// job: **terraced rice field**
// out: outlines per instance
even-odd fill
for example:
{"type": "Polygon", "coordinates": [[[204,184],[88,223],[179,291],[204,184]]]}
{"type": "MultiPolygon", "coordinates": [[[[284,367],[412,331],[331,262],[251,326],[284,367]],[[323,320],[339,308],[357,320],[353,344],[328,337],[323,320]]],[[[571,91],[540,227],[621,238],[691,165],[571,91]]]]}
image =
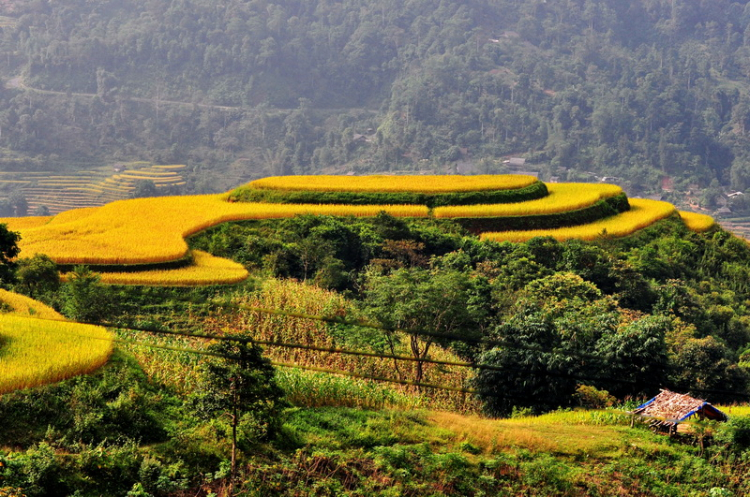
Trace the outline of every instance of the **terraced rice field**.
{"type": "MultiPolygon", "coordinates": [[[[479,217],[483,218],[564,214],[590,206],[604,199],[624,194],[618,186],[603,184],[551,184],[546,198],[505,204],[438,207],[430,211],[426,205],[370,205],[292,204],[229,201],[230,194],[150,198],[116,201],[101,207],[70,210],[53,217],[0,219],[12,229],[21,232],[21,257],[30,257],[37,253],[46,254],[60,264],[111,265],[114,271],[103,278],[105,282],[116,284],[173,285],[194,285],[236,283],[248,275],[241,267],[201,253],[194,254],[194,265],[178,269],[154,271],[148,265],[174,262],[190,256],[185,237],[222,222],[258,219],[285,218],[301,214],[348,216],[374,216],[383,211],[398,217],[425,217],[456,218],[479,217]],[[118,267],[144,265],[143,271],[129,267],[117,273],[118,267]]],[[[561,240],[575,238],[590,240],[603,236],[626,236],[676,212],[675,207],[665,202],[632,199],[630,210],[617,215],[571,227],[537,230],[489,232],[480,235],[486,240],[521,242],[537,236],[552,236],[561,240]]],[[[327,180],[342,188],[360,179],[363,190],[382,184],[386,178],[393,188],[445,189],[449,180],[458,188],[483,188],[488,185],[524,188],[527,177],[425,177],[419,176],[421,183],[404,185],[390,177],[344,177],[329,181],[327,176],[314,181],[302,176],[311,188],[318,188],[327,180]]],[[[683,213],[686,224],[696,231],[708,230],[714,223],[710,217],[683,213]]],[[[270,178],[269,184],[300,188],[301,176],[286,179],[270,178]]],[[[154,166],[150,173],[156,178],[161,177],[180,166],[154,166]]]]}
{"type": "Polygon", "coordinates": [[[20,231],[22,236],[19,246],[23,257],[30,257],[38,253],[46,254],[60,264],[130,265],[169,262],[185,257],[189,250],[184,238],[221,222],[255,219],[286,218],[301,214],[314,214],[348,216],[374,216],[383,210],[398,217],[427,217],[428,209],[424,206],[376,206],[228,203],[223,195],[212,195],[146,198],[114,202],[96,209],[67,213],[55,217],[43,225],[30,228],[19,227],[15,218],[0,219],[12,229],[20,231]]]}
{"type": "Polygon", "coordinates": [[[576,210],[591,206],[600,200],[622,194],[624,190],[620,186],[605,184],[568,183],[556,183],[547,185],[549,195],[540,199],[516,203],[483,205],[465,205],[434,208],[433,215],[438,218],[487,217],[496,217],[542,215],[558,213],[576,210]]]}
{"type": "Polygon", "coordinates": [[[244,281],[248,276],[248,271],[240,264],[227,259],[216,257],[202,251],[194,250],[191,255],[193,260],[192,264],[181,268],[171,269],[117,272],[104,272],[100,274],[102,283],[117,285],[171,286],[203,286],[232,284],[244,281]]]}
{"type": "Polygon", "coordinates": [[[404,175],[394,176],[384,175],[362,176],[341,176],[318,175],[314,176],[283,176],[263,178],[249,183],[249,187],[258,189],[304,191],[370,192],[450,193],[455,192],[520,189],[537,182],[536,177],[525,175],[487,175],[465,176],[454,175],[436,176],[422,176],[404,175]]]}
{"type": "Polygon", "coordinates": [[[185,165],[158,166],[143,162],[137,162],[117,166],[124,169],[117,173],[110,167],[65,174],[42,172],[0,172],[0,188],[20,191],[27,198],[30,213],[42,206],[47,207],[52,215],[69,210],[87,207],[101,206],[114,201],[130,198],[139,181],[148,180],[153,182],[157,190],[169,187],[178,187],[185,184],[183,173],[185,165]]]}
{"type": "Polygon", "coordinates": [[[704,214],[685,211],[680,211],[679,214],[686,226],[693,231],[698,232],[702,232],[707,230],[716,225],[716,223],[712,217],[704,214]]]}
{"type": "MultiPolygon", "coordinates": [[[[120,266],[170,262],[191,256],[192,264],[178,269],[110,272],[102,274],[103,281],[110,284],[187,286],[237,283],[247,278],[247,271],[239,264],[198,251],[189,254],[185,238],[199,231],[223,222],[253,219],[285,218],[301,214],[348,216],[374,216],[383,211],[399,217],[428,217],[453,218],[552,215],[585,208],[607,198],[622,195],[622,189],[612,185],[555,184],[548,187],[549,195],[545,198],[507,204],[439,207],[430,212],[426,205],[357,205],[246,203],[229,201],[229,194],[154,198],[114,201],[103,206],[73,209],[54,216],[0,219],[22,235],[20,246],[23,257],[42,252],[61,264],[88,264],[120,266]]],[[[113,337],[108,331],[100,327],[67,322],[53,310],[31,299],[0,290],[0,300],[13,308],[13,313],[0,314],[0,393],[48,383],[95,370],[107,361],[112,351],[113,337]]],[[[482,233],[484,240],[522,242],[537,236],[552,236],[560,240],[573,238],[590,240],[605,236],[626,236],[676,213],[675,206],[664,202],[631,198],[629,211],[581,225],[554,229],[482,233]]],[[[51,177],[36,182],[37,187],[88,189],[95,193],[128,191],[130,183],[150,178],[156,184],[177,184],[173,173],[181,166],[155,166],[151,169],[114,176],[95,186],[75,186],[75,181],[66,177],[51,177]]],[[[454,190],[447,189],[446,177],[432,178],[419,177],[421,182],[410,184],[411,191],[447,192],[475,188],[523,188],[525,179],[514,177],[486,177],[450,178],[454,190]]],[[[269,184],[301,189],[301,181],[311,188],[322,188],[328,180],[333,188],[350,188],[357,178],[324,178],[313,181],[290,178],[283,181],[274,178],[269,184]]],[[[399,191],[406,186],[389,176],[362,179],[361,191],[377,191],[387,187],[399,191]]],[[[704,232],[715,224],[709,216],[682,212],[681,216],[688,228],[704,232]]]]}
{"type": "Polygon", "coordinates": [[[107,362],[113,350],[113,335],[102,327],[68,322],[64,317],[45,305],[23,296],[0,290],[0,301],[11,307],[13,312],[0,314],[0,394],[23,388],[28,388],[54,382],[77,375],[94,371],[107,362]]]}
{"type": "Polygon", "coordinates": [[[546,230],[511,231],[482,233],[481,239],[495,241],[525,242],[535,237],[550,236],[558,240],[578,239],[585,240],[592,240],[602,237],[620,237],[629,235],[677,212],[673,205],[666,202],[642,199],[630,199],[631,210],[596,222],[576,226],[546,230]]]}

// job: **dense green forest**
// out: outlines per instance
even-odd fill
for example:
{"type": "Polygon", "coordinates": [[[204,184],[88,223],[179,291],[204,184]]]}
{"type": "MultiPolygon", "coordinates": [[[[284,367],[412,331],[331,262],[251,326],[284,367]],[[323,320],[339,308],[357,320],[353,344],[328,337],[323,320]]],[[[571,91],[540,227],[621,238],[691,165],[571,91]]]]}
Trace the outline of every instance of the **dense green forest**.
{"type": "Polygon", "coordinates": [[[362,172],[409,170],[503,172],[503,158],[513,154],[530,158],[527,167],[564,180],[588,179],[590,174],[621,178],[632,194],[655,188],[661,176],[675,177],[677,189],[725,185],[742,191],[748,187],[750,164],[747,143],[750,102],[748,87],[750,10],[745,2],[685,0],[536,0],[521,2],[505,0],[377,2],[366,0],[326,1],[87,1],[4,2],[0,64],[5,83],[0,120],[4,167],[57,167],[125,160],[189,163],[194,173],[188,192],[228,188],[218,176],[247,179],[263,175],[351,170],[362,172]]]}

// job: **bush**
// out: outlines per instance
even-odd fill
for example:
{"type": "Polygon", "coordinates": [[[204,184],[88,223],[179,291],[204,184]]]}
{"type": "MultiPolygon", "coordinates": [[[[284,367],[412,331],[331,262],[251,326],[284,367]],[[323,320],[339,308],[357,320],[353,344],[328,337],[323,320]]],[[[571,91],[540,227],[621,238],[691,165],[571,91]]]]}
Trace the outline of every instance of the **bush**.
{"type": "Polygon", "coordinates": [[[553,229],[588,224],[629,210],[630,208],[626,195],[623,194],[601,200],[588,207],[576,210],[542,215],[513,216],[484,218],[453,218],[453,220],[468,230],[475,233],[484,232],[553,229]]]}
{"type": "Polygon", "coordinates": [[[386,193],[372,192],[307,191],[293,191],[257,189],[245,187],[241,187],[231,192],[229,201],[252,202],[262,202],[292,204],[343,204],[358,205],[419,204],[434,207],[457,205],[468,205],[521,202],[545,197],[548,193],[546,185],[540,181],[523,188],[507,190],[497,190],[432,194],[401,192],[390,192],[386,193]]]}
{"type": "Polygon", "coordinates": [[[750,417],[746,416],[731,417],[728,422],[718,425],[713,439],[718,443],[723,444],[731,450],[739,452],[750,449],[750,417]]]}
{"type": "Polygon", "coordinates": [[[575,395],[579,404],[583,407],[594,409],[601,409],[611,407],[615,404],[616,399],[605,390],[600,390],[592,386],[584,385],[578,385],[575,395]]]}

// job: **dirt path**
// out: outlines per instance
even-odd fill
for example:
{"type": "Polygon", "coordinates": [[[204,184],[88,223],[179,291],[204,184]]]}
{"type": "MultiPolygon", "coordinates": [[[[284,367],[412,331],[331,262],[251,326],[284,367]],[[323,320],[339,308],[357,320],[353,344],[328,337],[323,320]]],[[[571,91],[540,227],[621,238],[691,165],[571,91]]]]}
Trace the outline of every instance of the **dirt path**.
{"type": "MultiPolygon", "coordinates": [[[[152,104],[156,106],[165,105],[188,107],[195,107],[219,110],[224,111],[239,111],[248,110],[248,107],[218,105],[151,98],[133,97],[126,97],[121,100],[127,101],[152,104]]],[[[46,90],[30,87],[26,83],[23,75],[17,75],[6,81],[5,87],[9,89],[17,89],[42,94],[64,96],[74,96],[86,98],[92,98],[97,97],[97,94],[46,90]]],[[[360,108],[317,108],[316,110],[335,112],[345,112],[354,110],[376,114],[379,112],[374,109],[360,108]]],[[[272,110],[283,111],[290,111],[295,108],[276,108],[272,110]]]]}

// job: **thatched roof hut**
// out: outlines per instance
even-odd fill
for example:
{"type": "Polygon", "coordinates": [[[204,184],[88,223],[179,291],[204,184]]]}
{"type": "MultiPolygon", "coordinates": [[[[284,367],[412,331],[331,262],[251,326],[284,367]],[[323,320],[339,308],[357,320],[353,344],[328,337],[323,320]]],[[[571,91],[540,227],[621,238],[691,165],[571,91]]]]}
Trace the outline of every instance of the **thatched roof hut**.
{"type": "Polygon", "coordinates": [[[694,398],[686,394],[676,393],[663,388],[660,394],[635,409],[632,414],[652,418],[651,425],[672,432],[678,424],[695,415],[702,419],[725,421],[729,418],[725,414],[704,400],[694,398]]]}

